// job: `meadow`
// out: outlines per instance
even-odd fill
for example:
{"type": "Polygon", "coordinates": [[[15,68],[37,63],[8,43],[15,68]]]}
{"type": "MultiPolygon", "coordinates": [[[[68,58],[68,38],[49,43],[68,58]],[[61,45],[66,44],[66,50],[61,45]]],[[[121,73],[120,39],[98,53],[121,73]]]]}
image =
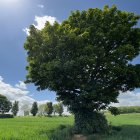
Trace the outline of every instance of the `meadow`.
{"type": "MultiPolygon", "coordinates": [[[[47,138],[49,133],[60,125],[62,124],[65,125],[72,125],[73,123],[73,117],[71,116],[69,117],[18,117],[11,119],[0,119],[0,140],[45,140],[49,139],[47,138]]],[[[140,114],[125,114],[119,115],[115,117],[109,114],[106,114],[108,120],[111,124],[112,125],[117,126],[121,126],[121,130],[112,134],[109,136],[93,135],[88,137],[89,140],[140,140],[140,114]]]]}

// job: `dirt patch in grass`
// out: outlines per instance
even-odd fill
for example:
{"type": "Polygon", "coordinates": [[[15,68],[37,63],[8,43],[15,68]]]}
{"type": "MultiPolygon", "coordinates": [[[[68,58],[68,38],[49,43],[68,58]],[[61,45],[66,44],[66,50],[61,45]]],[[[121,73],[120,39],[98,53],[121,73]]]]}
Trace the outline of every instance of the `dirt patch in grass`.
{"type": "Polygon", "coordinates": [[[76,136],[75,134],[73,140],[87,140],[86,136],[78,134],[76,136]]]}

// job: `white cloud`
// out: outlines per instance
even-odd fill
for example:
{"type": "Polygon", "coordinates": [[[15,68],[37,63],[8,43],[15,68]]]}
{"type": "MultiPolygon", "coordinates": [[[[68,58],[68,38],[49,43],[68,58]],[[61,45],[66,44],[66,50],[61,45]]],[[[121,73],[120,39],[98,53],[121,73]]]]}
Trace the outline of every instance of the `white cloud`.
{"type": "Polygon", "coordinates": [[[47,21],[52,25],[53,25],[55,21],[56,21],[58,20],[54,17],[50,16],[46,16],[38,17],[40,16],[35,16],[35,19],[36,25],[34,24],[35,27],[40,30],[44,28],[45,24],[47,21]]]}
{"type": "Polygon", "coordinates": [[[44,8],[44,5],[40,4],[37,6],[40,8],[44,8]]]}
{"type": "MultiPolygon", "coordinates": [[[[25,83],[24,83],[21,81],[19,81],[19,83],[15,85],[15,87],[11,85],[6,83],[3,81],[3,77],[1,75],[0,77],[0,94],[1,94],[7,97],[9,101],[10,100],[11,102],[18,101],[19,103],[19,110],[18,115],[22,116],[23,114],[24,116],[24,110],[30,110],[31,107],[34,101],[36,101],[36,100],[32,98],[34,95],[35,94],[31,94],[29,95],[29,91],[28,91],[26,86],[25,83]],[[30,96],[31,95],[31,98],[30,96]]],[[[37,101],[40,106],[40,104],[45,104],[45,103],[50,101],[48,100],[43,100],[41,101],[37,101]]]]}
{"type": "Polygon", "coordinates": [[[113,104],[111,105],[116,106],[140,106],[140,93],[136,93],[128,91],[129,92],[124,93],[120,93],[119,97],[118,98],[119,103],[113,104]]]}
{"type": "MultiPolygon", "coordinates": [[[[48,21],[52,26],[56,20],[57,21],[59,22],[56,17],[49,16],[45,15],[46,16],[35,16],[34,23],[35,21],[35,25],[33,22],[33,25],[39,30],[43,29],[45,27],[45,23],[48,21]]],[[[29,27],[28,29],[27,27],[22,30],[29,36],[29,27]]]]}
{"type": "Polygon", "coordinates": [[[23,32],[25,32],[28,37],[30,35],[29,30],[30,32],[29,28],[25,28],[24,27],[23,32]]]}
{"type": "Polygon", "coordinates": [[[19,81],[19,83],[15,85],[17,88],[26,90],[27,89],[26,85],[23,81],[19,81]]]}
{"type": "Polygon", "coordinates": [[[7,94],[15,96],[19,96],[23,95],[21,96],[28,94],[29,92],[30,91],[19,89],[21,88],[16,88],[12,86],[9,84],[7,84],[3,82],[3,78],[1,76],[0,81],[0,94],[6,95],[7,94]]]}
{"type": "Polygon", "coordinates": [[[43,100],[41,101],[37,101],[38,105],[45,104],[48,102],[51,102],[48,100],[43,100]]]}
{"type": "Polygon", "coordinates": [[[16,101],[14,100],[19,101],[19,107],[20,111],[19,111],[18,115],[23,115],[23,110],[20,110],[26,105],[28,105],[30,107],[35,100],[32,98],[28,96],[29,91],[24,89],[27,89],[25,85],[24,86],[23,82],[20,81],[19,84],[16,84],[16,87],[12,86],[11,85],[4,82],[2,77],[0,75],[0,94],[4,95],[5,96],[12,102],[16,101]]]}

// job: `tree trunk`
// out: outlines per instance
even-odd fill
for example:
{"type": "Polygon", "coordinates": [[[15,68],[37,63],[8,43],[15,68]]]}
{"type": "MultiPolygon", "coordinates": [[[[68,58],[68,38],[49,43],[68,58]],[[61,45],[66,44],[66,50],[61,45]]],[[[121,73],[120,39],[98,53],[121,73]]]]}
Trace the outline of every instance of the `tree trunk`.
{"type": "Polygon", "coordinates": [[[107,121],[105,117],[102,113],[98,112],[84,111],[86,112],[78,112],[74,113],[75,117],[75,121],[74,126],[75,133],[87,134],[100,133],[107,133],[108,131],[108,126],[107,121]]]}

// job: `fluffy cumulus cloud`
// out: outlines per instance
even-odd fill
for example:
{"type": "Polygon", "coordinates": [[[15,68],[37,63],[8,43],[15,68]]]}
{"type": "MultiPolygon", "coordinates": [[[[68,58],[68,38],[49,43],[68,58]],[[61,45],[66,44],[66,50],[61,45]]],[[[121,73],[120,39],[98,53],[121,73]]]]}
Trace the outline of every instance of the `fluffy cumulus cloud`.
{"type": "Polygon", "coordinates": [[[0,94],[4,95],[5,96],[12,102],[16,101],[14,100],[19,101],[19,115],[22,115],[23,113],[22,107],[23,108],[26,104],[30,109],[30,107],[35,100],[32,98],[28,96],[29,91],[27,90],[25,89],[27,89],[26,85],[22,82],[20,81],[18,85],[17,83],[15,87],[10,85],[11,84],[8,84],[4,82],[2,77],[0,75],[0,94]]]}
{"type": "Polygon", "coordinates": [[[136,93],[128,91],[129,92],[124,93],[120,93],[119,97],[118,98],[119,103],[113,104],[111,105],[116,106],[140,106],[140,93],[136,93]]]}
{"type": "Polygon", "coordinates": [[[19,83],[15,85],[17,88],[26,90],[27,89],[26,85],[23,81],[19,81],[19,83]]]}
{"type": "MultiPolygon", "coordinates": [[[[45,15],[46,16],[35,16],[34,22],[36,22],[32,24],[39,30],[43,29],[45,25],[45,23],[48,21],[52,26],[56,20],[57,21],[59,22],[56,17],[49,16],[45,15]]],[[[23,30],[28,36],[29,34],[29,28],[24,28],[23,30]]]]}

